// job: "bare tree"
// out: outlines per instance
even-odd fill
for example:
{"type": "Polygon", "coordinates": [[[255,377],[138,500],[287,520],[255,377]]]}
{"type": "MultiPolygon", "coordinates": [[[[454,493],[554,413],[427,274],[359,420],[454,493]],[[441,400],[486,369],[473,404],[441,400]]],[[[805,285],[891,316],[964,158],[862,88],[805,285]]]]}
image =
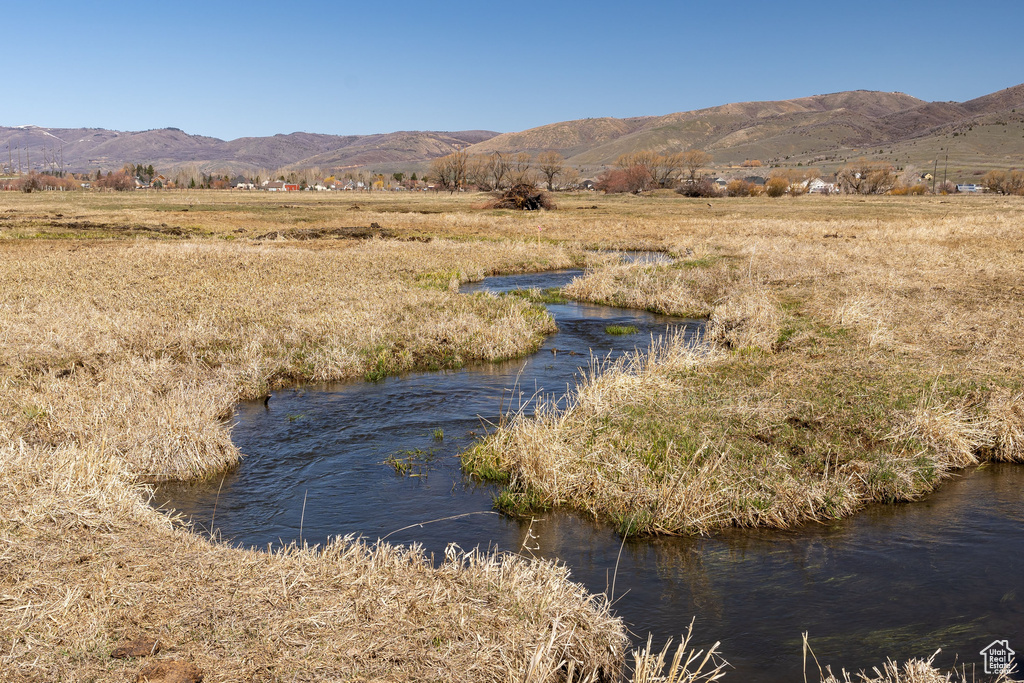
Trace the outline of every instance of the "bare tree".
{"type": "Polygon", "coordinates": [[[661,187],[665,187],[669,188],[673,187],[678,183],[683,171],[684,163],[684,157],[683,153],[674,153],[663,155],[657,155],[655,159],[652,174],[656,183],[661,187]]]}
{"type": "Polygon", "coordinates": [[[675,153],[663,155],[650,150],[641,150],[633,153],[621,155],[616,162],[616,166],[624,170],[634,167],[642,168],[644,173],[638,174],[634,171],[632,175],[639,178],[645,174],[650,177],[652,184],[656,187],[673,187],[678,183],[685,165],[684,153],[675,153]]]}
{"type": "Polygon", "coordinates": [[[1007,172],[1000,170],[991,170],[983,176],[982,181],[990,192],[1002,194],[1007,194],[1006,187],[1008,176],[1007,172]]]}
{"type": "Polygon", "coordinates": [[[187,164],[178,168],[174,180],[176,187],[181,188],[185,188],[192,184],[201,177],[200,170],[196,164],[187,164]]]}
{"type": "Polygon", "coordinates": [[[654,185],[654,181],[646,167],[640,164],[634,164],[623,168],[613,169],[602,172],[597,179],[596,188],[606,193],[621,193],[628,192],[634,194],[651,189],[654,185]]]}
{"type": "Polygon", "coordinates": [[[492,189],[492,168],[494,160],[492,155],[471,155],[467,162],[467,182],[471,185],[475,185],[479,190],[486,191],[492,189]]]}
{"type": "Polygon", "coordinates": [[[508,157],[509,163],[509,170],[508,175],[510,185],[518,185],[522,184],[531,185],[535,184],[535,180],[533,172],[533,160],[530,154],[523,152],[512,155],[508,157]]]}
{"type": "Polygon", "coordinates": [[[464,151],[460,150],[446,156],[432,160],[430,168],[430,175],[440,187],[452,193],[463,188],[466,181],[468,154],[464,151]]]}
{"type": "Polygon", "coordinates": [[[563,170],[561,176],[561,187],[569,189],[578,189],[581,176],[579,170],[571,166],[566,166],[563,170]]]}
{"type": "Polygon", "coordinates": [[[696,182],[698,174],[702,168],[710,164],[712,160],[712,155],[702,150],[696,149],[692,149],[683,153],[682,158],[682,165],[687,170],[690,183],[696,182]]]}
{"type": "Polygon", "coordinates": [[[865,159],[859,159],[858,161],[850,163],[839,170],[837,174],[837,180],[841,190],[846,193],[869,194],[884,194],[896,186],[897,176],[892,166],[879,162],[870,162],[865,159]]]}
{"type": "Polygon", "coordinates": [[[1007,194],[1024,195],[1024,171],[1018,170],[1010,171],[1004,183],[1004,192],[1007,194]]]}
{"type": "Polygon", "coordinates": [[[108,175],[96,181],[96,186],[104,188],[119,191],[127,191],[135,189],[135,178],[123,170],[116,173],[108,173],[108,175]]]}
{"type": "Polygon", "coordinates": [[[635,152],[621,155],[616,161],[617,170],[604,173],[599,179],[598,187],[606,192],[626,192],[637,193],[657,187],[655,176],[658,154],[649,150],[642,150],[635,152]]]}
{"type": "Polygon", "coordinates": [[[556,151],[551,150],[539,154],[537,160],[539,169],[546,181],[548,191],[553,191],[554,187],[554,179],[564,173],[564,157],[556,151]]]}
{"type": "Polygon", "coordinates": [[[490,155],[490,170],[493,181],[491,184],[494,189],[499,190],[504,188],[510,171],[510,163],[509,158],[496,151],[490,155]]]}
{"type": "Polygon", "coordinates": [[[634,167],[639,167],[645,170],[652,179],[655,177],[655,168],[657,164],[658,154],[649,150],[641,150],[636,152],[621,155],[616,161],[616,166],[624,170],[634,167]]]}

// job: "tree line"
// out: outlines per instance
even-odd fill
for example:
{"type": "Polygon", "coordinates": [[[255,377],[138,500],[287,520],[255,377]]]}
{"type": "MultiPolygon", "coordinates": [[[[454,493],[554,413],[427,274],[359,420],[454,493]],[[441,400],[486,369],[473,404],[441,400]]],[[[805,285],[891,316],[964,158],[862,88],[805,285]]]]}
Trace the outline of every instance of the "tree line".
{"type": "Polygon", "coordinates": [[[1018,170],[1011,170],[1007,171],[999,170],[988,171],[983,177],[982,181],[989,191],[1004,195],[1024,195],[1024,171],[1018,170]]]}
{"type": "Polygon", "coordinates": [[[649,150],[645,150],[621,155],[616,161],[615,168],[602,172],[597,179],[596,188],[609,193],[637,193],[658,188],[676,188],[683,184],[694,186],[702,180],[701,170],[712,162],[712,155],[700,149],[692,149],[684,152],[662,154],[649,150]]]}
{"type": "Polygon", "coordinates": [[[519,185],[533,185],[542,180],[550,192],[558,187],[571,187],[578,180],[579,172],[565,163],[564,157],[556,151],[541,152],[535,157],[526,152],[516,153],[493,152],[489,154],[469,154],[463,150],[432,160],[427,178],[440,189],[451,191],[461,190],[471,186],[482,191],[503,190],[519,185]]]}

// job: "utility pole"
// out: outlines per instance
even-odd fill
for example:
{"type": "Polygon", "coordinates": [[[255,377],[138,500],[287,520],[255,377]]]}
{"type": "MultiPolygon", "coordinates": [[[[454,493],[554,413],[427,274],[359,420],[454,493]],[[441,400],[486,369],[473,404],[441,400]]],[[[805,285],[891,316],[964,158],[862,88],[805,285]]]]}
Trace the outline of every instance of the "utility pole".
{"type": "Polygon", "coordinates": [[[935,195],[935,186],[937,175],[937,155],[935,159],[932,177],[932,194],[935,195]]]}
{"type": "Polygon", "coordinates": [[[946,183],[947,181],[948,161],[948,151],[945,156],[944,173],[944,180],[943,185],[945,190],[946,183]]]}

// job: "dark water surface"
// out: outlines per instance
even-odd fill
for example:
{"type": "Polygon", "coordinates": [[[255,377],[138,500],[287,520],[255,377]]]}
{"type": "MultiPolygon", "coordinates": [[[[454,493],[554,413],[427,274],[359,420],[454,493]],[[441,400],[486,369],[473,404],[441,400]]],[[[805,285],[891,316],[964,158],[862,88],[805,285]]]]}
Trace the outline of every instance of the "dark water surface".
{"type": "MultiPolygon", "coordinates": [[[[408,375],[375,383],[357,382],[276,392],[268,405],[255,401],[238,406],[233,439],[247,457],[236,471],[211,484],[162,486],[155,501],[182,512],[204,527],[214,526],[223,537],[245,546],[287,543],[300,539],[319,544],[334,536],[354,534],[401,543],[419,543],[440,558],[449,543],[517,551],[527,543],[535,554],[566,562],[575,578],[594,592],[608,591],[621,546],[615,585],[615,608],[640,640],[653,631],[656,643],[680,634],[695,616],[695,636],[703,647],[720,639],[724,655],[735,668],[726,681],[801,681],[801,633],[807,630],[818,660],[835,668],[868,669],[888,657],[927,656],[941,646],[938,663],[982,666],[980,650],[992,641],[1006,639],[1020,653],[1024,641],[1024,467],[999,464],[966,473],[920,503],[872,507],[851,519],[789,531],[734,530],[708,538],[669,538],[623,542],[609,527],[563,513],[546,514],[532,525],[490,513],[495,489],[463,478],[457,456],[506,411],[541,394],[562,395],[593,357],[602,359],[649,346],[651,338],[681,327],[690,336],[700,335],[701,323],[623,309],[573,303],[548,306],[560,326],[538,353],[524,360],[461,370],[408,375]],[[634,325],[638,334],[619,337],[606,334],[607,325],[634,325]],[[467,515],[424,525],[427,520],[467,515]]],[[[490,278],[463,291],[562,286],[579,271],[490,278]]]]}

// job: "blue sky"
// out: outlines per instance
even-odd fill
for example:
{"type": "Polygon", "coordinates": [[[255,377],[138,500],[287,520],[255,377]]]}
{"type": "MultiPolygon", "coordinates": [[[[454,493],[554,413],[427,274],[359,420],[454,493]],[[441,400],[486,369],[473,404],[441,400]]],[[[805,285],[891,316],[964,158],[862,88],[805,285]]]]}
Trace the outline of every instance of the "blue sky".
{"type": "Polygon", "coordinates": [[[170,2],[6,2],[0,18],[0,43],[5,63],[0,100],[0,125],[83,126],[127,130],[172,127],[225,139],[299,131],[338,134],[362,134],[400,130],[520,130],[557,121],[589,117],[657,115],[747,100],[776,100],[851,89],[898,90],[926,100],[966,100],[1024,82],[1024,1],[996,0],[984,3],[902,2],[794,3],[734,0],[642,3],[591,1],[538,3],[436,2],[170,2]]]}

